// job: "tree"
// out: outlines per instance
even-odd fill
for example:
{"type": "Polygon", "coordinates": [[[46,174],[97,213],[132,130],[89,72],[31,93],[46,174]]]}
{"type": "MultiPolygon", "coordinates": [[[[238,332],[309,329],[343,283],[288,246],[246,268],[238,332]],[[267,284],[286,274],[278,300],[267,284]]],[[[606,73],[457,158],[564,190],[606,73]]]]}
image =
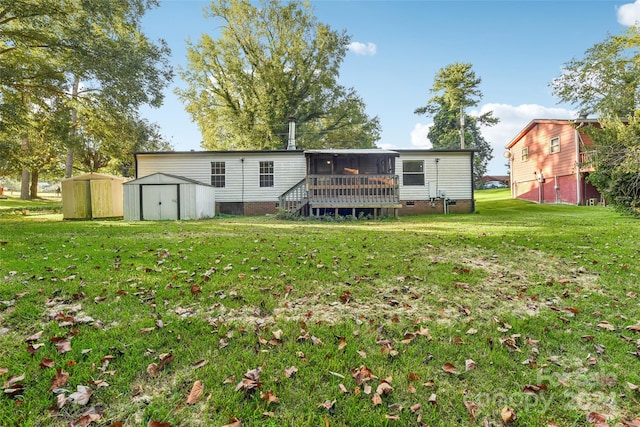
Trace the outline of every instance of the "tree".
{"type": "Polygon", "coordinates": [[[551,86],[555,95],[563,102],[568,102],[584,113],[596,113],[600,118],[600,127],[590,127],[585,130],[594,141],[597,154],[592,160],[595,171],[590,173],[588,178],[611,205],[637,213],[640,205],[640,28],[634,25],[621,35],[607,37],[604,41],[595,45],[586,51],[583,59],[574,59],[565,64],[563,73],[551,82],[551,86]]]}
{"type": "MultiPolygon", "coordinates": [[[[78,149],[76,134],[78,127],[78,113],[92,103],[93,110],[118,111],[126,117],[143,105],[160,106],[164,89],[172,77],[172,70],[168,63],[169,50],[162,39],[155,43],[147,39],[141,31],[141,19],[145,12],[158,4],[157,0],[71,0],[63,2],[52,0],[0,0],[0,70],[3,74],[0,91],[0,122],[16,111],[28,112],[31,106],[17,106],[14,101],[27,98],[29,103],[36,104],[46,102],[64,103],[69,109],[70,133],[63,143],[67,148],[66,175],[70,177],[74,151],[78,149]]],[[[22,146],[28,145],[30,141],[23,139],[22,146]]],[[[23,171],[23,181],[29,177],[23,171]]],[[[23,122],[29,120],[25,114],[23,122]]]]}
{"type": "Polygon", "coordinates": [[[26,179],[23,183],[26,187],[26,193],[32,198],[37,197],[38,187],[38,180],[41,172],[51,172],[60,167],[64,157],[64,146],[62,142],[66,139],[69,131],[69,111],[63,103],[57,102],[55,99],[41,105],[25,104],[30,108],[28,114],[23,114],[17,126],[15,122],[5,123],[4,132],[0,133],[1,144],[3,153],[3,162],[7,172],[16,175],[22,171],[26,171],[31,179],[26,179]]]}
{"type": "Polygon", "coordinates": [[[76,168],[84,172],[94,172],[100,170],[125,176],[134,176],[134,166],[131,153],[141,151],[164,151],[171,150],[171,145],[163,138],[157,125],[140,118],[137,113],[123,114],[118,111],[90,110],[83,110],[79,116],[77,137],[78,141],[76,168]]]}
{"type": "Polygon", "coordinates": [[[617,36],[610,36],[602,42],[596,44],[585,52],[584,59],[573,59],[564,65],[563,73],[552,81],[551,85],[554,95],[559,97],[561,101],[572,104],[585,114],[595,114],[613,117],[627,117],[637,110],[640,99],[640,27],[631,27],[624,33],[617,36]]]}
{"type": "Polygon", "coordinates": [[[434,122],[428,133],[428,137],[434,149],[446,149],[465,148],[467,141],[470,147],[478,151],[474,159],[474,181],[479,182],[481,177],[486,173],[488,162],[493,158],[492,147],[482,136],[480,130],[480,126],[491,126],[499,122],[498,118],[494,117],[491,111],[476,117],[465,113],[465,108],[477,106],[482,98],[482,93],[479,88],[481,80],[472,69],[472,65],[468,63],[454,63],[440,69],[434,79],[434,84],[430,91],[433,95],[428,101],[428,105],[415,109],[415,114],[433,116],[434,122]]]}
{"type": "Polygon", "coordinates": [[[211,3],[206,16],[221,23],[219,39],[204,34],[197,44],[188,44],[188,68],[181,73],[188,86],[178,93],[203,134],[203,147],[209,149],[284,149],[287,145],[289,119],[296,118],[300,132],[295,144],[299,147],[372,147],[379,138],[380,126],[377,118],[370,119],[365,112],[364,103],[354,90],[345,88],[337,83],[340,65],[346,53],[346,47],[350,39],[344,32],[337,32],[316,20],[308,4],[295,1],[283,3],[277,0],[261,0],[257,6],[246,0],[222,0],[211,3]]]}

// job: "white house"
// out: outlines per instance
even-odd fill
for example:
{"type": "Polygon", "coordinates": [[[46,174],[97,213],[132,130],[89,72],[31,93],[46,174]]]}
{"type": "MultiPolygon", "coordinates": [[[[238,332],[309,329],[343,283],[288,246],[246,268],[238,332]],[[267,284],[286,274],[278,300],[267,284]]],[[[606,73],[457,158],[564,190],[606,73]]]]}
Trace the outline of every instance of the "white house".
{"type": "Polygon", "coordinates": [[[474,211],[473,160],[474,150],[401,150],[365,149],[324,149],[316,150],[230,151],[148,152],[134,153],[137,179],[158,173],[181,177],[215,187],[216,212],[239,215],[273,214],[282,209],[307,215],[335,214],[354,215],[364,212],[375,216],[386,211],[398,215],[433,213],[469,213],[474,211]]]}

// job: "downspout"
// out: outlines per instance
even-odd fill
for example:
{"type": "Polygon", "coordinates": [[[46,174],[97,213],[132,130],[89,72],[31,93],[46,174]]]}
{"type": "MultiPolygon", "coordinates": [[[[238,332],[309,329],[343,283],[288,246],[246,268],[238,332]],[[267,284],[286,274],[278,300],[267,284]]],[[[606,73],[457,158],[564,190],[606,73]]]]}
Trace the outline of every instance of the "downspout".
{"type": "Polygon", "coordinates": [[[474,174],[475,176],[474,169],[474,159],[475,151],[471,151],[470,161],[471,165],[471,187],[472,191],[471,198],[471,213],[475,213],[475,191],[474,174]]]}
{"type": "Polygon", "coordinates": [[[243,215],[245,211],[244,202],[245,182],[245,178],[244,161],[245,161],[244,157],[240,157],[241,163],[241,172],[242,176],[241,183],[241,200],[243,212],[243,215]]]}
{"type": "Polygon", "coordinates": [[[578,129],[576,127],[575,132],[575,156],[576,154],[575,162],[576,184],[576,199],[577,205],[581,205],[582,203],[581,175],[580,168],[580,138],[578,129]]]}
{"type": "Polygon", "coordinates": [[[508,148],[506,152],[505,150],[504,156],[509,162],[509,181],[510,197],[514,199],[514,193],[515,188],[513,182],[513,156],[510,150],[508,148]]]}
{"type": "Polygon", "coordinates": [[[436,177],[436,184],[435,193],[435,197],[439,197],[439,193],[438,189],[439,183],[439,171],[438,166],[439,162],[439,158],[435,158],[436,177]]]}

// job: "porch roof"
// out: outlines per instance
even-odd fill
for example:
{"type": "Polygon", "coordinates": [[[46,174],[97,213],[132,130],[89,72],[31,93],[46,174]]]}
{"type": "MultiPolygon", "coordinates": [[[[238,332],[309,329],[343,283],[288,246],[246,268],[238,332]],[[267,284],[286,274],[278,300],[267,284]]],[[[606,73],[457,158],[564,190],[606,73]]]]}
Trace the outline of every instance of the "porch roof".
{"type": "Polygon", "coordinates": [[[318,154],[341,155],[391,155],[397,157],[400,155],[398,152],[390,150],[382,149],[313,149],[311,150],[305,150],[305,154],[318,154]]]}

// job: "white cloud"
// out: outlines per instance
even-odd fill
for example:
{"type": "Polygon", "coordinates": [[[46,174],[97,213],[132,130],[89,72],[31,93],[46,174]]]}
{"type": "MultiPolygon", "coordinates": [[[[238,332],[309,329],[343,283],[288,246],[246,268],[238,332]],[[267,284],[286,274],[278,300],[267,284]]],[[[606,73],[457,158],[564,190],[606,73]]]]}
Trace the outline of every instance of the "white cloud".
{"type": "Polygon", "coordinates": [[[432,123],[426,124],[420,123],[416,123],[410,134],[410,139],[412,147],[417,148],[424,149],[428,149],[432,148],[431,142],[428,140],[427,136],[432,123]]]}
{"type": "Polygon", "coordinates": [[[535,104],[524,104],[516,106],[504,104],[486,104],[481,107],[479,111],[471,111],[470,114],[476,116],[485,113],[489,111],[493,111],[493,116],[499,118],[500,122],[494,126],[481,128],[481,132],[485,140],[489,142],[493,149],[493,154],[494,158],[488,163],[488,174],[493,175],[506,175],[507,169],[505,165],[506,161],[503,156],[506,146],[531,120],[538,119],[572,119],[577,117],[576,112],[568,109],[547,107],[535,104]]]}
{"type": "Polygon", "coordinates": [[[640,0],[637,0],[633,3],[626,4],[617,8],[617,18],[618,22],[622,25],[629,26],[637,25],[640,21],[640,0]]]}
{"type": "Polygon", "coordinates": [[[375,43],[367,42],[369,43],[353,42],[347,45],[348,50],[355,53],[356,55],[365,56],[374,56],[377,52],[377,47],[375,43]]]}

